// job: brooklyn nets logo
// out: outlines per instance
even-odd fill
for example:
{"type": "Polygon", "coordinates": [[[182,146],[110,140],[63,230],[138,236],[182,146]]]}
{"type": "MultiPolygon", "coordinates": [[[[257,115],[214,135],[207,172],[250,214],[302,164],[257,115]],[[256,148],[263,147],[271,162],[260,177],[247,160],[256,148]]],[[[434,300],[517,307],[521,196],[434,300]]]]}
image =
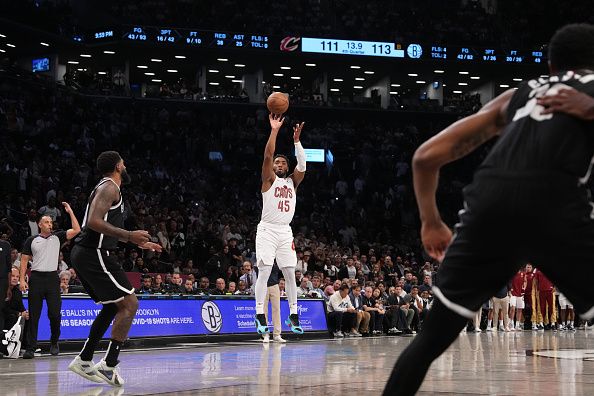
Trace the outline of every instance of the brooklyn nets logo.
{"type": "Polygon", "coordinates": [[[214,302],[208,301],[203,304],[201,314],[203,322],[205,326],[210,332],[217,333],[221,330],[222,324],[222,316],[220,311],[217,305],[214,302]]]}

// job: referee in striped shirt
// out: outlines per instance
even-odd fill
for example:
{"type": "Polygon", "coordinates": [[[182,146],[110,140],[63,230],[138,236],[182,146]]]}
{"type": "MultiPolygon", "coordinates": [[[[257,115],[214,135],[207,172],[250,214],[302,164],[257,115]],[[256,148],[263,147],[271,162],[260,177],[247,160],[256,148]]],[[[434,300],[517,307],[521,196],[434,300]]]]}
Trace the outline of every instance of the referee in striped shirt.
{"type": "Polygon", "coordinates": [[[61,245],[65,242],[75,237],[80,231],[80,226],[69,204],[63,201],[63,206],[70,217],[72,228],[65,231],[52,232],[53,222],[50,216],[45,215],[40,218],[38,224],[40,231],[38,235],[29,237],[25,242],[21,257],[20,288],[23,293],[29,288],[28,299],[28,307],[30,318],[28,330],[28,338],[29,344],[23,356],[24,359],[32,359],[37,345],[38,329],[44,298],[47,305],[51,331],[51,344],[50,351],[51,355],[59,355],[58,341],[60,336],[61,314],[60,282],[57,270],[61,245]],[[32,258],[31,273],[28,285],[25,279],[28,263],[32,258]]]}

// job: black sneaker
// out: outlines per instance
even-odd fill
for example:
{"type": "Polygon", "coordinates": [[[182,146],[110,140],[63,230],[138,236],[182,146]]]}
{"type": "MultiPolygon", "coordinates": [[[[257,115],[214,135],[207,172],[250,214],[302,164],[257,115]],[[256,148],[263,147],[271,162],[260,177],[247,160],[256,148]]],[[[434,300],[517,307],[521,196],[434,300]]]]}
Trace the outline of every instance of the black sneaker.
{"type": "Polygon", "coordinates": [[[59,353],[59,347],[58,343],[53,343],[55,344],[51,344],[50,349],[50,354],[53,356],[57,356],[59,353]]]}
{"type": "Polygon", "coordinates": [[[34,352],[33,350],[28,350],[30,349],[26,350],[24,354],[23,355],[23,359],[33,359],[35,357],[34,352]]]}

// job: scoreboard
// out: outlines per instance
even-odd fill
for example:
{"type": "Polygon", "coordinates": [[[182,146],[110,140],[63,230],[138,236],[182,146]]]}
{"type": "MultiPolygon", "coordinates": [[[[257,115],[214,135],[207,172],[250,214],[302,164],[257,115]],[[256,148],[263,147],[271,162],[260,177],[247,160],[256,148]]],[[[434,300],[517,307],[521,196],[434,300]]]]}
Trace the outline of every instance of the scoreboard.
{"type": "Polygon", "coordinates": [[[90,32],[82,36],[72,37],[77,41],[107,42],[116,41],[143,43],[149,45],[194,48],[225,48],[229,49],[267,51],[272,50],[290,52],[312,53],[335,56],[337,55],[379,57],[395,59],[430,60],[437,62],[481,63],[518,64],[539,64],[545,62],[546,56],[542,50],[529,50],[514,48],[463,46],[451,46],[444,43],[434,44],[411,42],[369,41],[332,38],[317,38],[293,36],[281,37],[272,37],[266,34],[219,31],[211,31],[183,28],[130,25],[125,25],[118,28],[111,28],[90,32]],[[293,43],[287,47],[286,42],[293,43]]]}
{"type": "Polygon", "coordinates": [[[270,37],[265,35],[210,31],[206,31],[193,29],[132,26],[128,26],[123,32],[121,36],[123,41],[132,41],[149,43],[167,46],[180,46],[210,48],[232,48],[267,49],[272,48],[270,37]]]}

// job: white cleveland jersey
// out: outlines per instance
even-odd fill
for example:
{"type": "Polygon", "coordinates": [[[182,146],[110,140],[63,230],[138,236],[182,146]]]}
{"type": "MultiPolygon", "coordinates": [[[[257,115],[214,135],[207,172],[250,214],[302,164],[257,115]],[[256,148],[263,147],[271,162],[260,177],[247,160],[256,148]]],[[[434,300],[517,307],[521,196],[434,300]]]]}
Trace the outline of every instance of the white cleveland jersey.
{"type": "Polygon", "coordinates": [[[290,177],[286,178],[280,178],[275,175],[275,180],[270,188],[266,192],[262,192],[263,199],[263,203],[261,221],[267,223],[283,225],[289,225],[293,219],[296,203],[296,192],[293,181],[290,177]]]}

